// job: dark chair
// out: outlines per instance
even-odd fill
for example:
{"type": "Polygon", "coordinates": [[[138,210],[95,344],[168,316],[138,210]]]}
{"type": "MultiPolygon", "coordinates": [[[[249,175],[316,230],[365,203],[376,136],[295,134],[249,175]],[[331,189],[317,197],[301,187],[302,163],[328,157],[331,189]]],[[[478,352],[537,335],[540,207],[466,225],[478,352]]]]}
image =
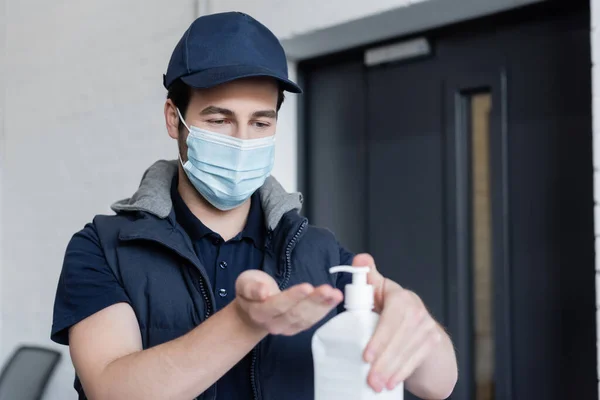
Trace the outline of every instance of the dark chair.
{"type": "Polygon", "coordinates": [[[34,346],[20,346],[13,354],[5,364],[0,375],[0,400],[41,400],[47,385],[47,384],[61,357],[61,353],[57,351],[45,348],[34,346]]]}

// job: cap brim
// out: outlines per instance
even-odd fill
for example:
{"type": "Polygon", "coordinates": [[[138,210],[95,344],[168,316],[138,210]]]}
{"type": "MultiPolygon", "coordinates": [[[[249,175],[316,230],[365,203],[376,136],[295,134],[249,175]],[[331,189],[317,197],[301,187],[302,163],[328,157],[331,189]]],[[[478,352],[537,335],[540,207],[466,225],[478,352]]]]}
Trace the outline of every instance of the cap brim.
{"type": "Polygon", "coordinates": [[[302,93],[302,89],[295,83],[285,77],[267,69],[254,66],[225,66],[216,68],[212,68],[200,71],[180,78],[186,84],[194,88],[209,88],[239,79],[254,77],[270,77],[275,79],[280,83],[283,90],[293,93],[302,93]]]}

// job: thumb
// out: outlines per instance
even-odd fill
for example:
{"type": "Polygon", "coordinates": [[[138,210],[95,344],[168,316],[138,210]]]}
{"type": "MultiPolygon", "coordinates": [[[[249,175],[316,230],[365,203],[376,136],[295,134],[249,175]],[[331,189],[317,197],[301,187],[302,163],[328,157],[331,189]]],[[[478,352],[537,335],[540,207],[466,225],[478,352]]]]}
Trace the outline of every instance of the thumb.
{"type": "Polygon", "coordinates": [[[376,288],[383,284],[384,278],[379,272],[376,267],[374,259],[371,255],[366,253],[362,253],[355,256],[352,263],[352,266],[359,267],[369,267],[370,271],[368,274],[367,279],[368,283],[372,285],[376,288]]]}

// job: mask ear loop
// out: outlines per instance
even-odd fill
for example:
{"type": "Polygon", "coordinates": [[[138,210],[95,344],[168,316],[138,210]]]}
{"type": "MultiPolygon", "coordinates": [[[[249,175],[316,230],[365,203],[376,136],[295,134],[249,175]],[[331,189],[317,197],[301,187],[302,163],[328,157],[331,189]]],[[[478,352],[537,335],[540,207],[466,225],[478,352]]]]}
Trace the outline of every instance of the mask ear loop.
{"type": "MultiPolygon", "coordinates": [[[[191,132],[190,128],[189,128],[184,119],[179,109],[179,108],[176,107],[177,112],[179,117],[181,121],[189,132],[191,132]]],[[[178,150],[178,158],[182,167],[184,167],[184,164],[182,160],[180,152],[178,150]]]]}
{"type": "Polygon", "coordinates": [[[184,125],[188,131],[191,131],[184,119],[179,109],[177,108],[176,108],[178,115],[181,121],[184,125]]]}

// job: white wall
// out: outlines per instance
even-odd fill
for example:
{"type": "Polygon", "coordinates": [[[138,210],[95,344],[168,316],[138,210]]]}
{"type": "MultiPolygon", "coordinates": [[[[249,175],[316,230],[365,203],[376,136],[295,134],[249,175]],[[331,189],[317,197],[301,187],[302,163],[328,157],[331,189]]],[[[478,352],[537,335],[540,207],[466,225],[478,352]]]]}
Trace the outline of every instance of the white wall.
{"type": "MultiPolygon", "coordinates": [[[[5,0],[1,0],[0,3],[0,292],[2,287],[3,246],[4,248],[3,235],[3,170],[5,149],[4,140],[4,96],[2,95],[4,92],[5,72],[6,70],[5,66],[6,61],[5,52],[6,33],[5,24],[6,20],[5,16],[6,4],[5,0]]],[[[2,316],[3,300],[2,296],[0,294],[0,361],[3,359],[2,354],[2,334],[3,320],[2,316]]]]}
{"type": "MultiPolygon", "coordinates": [[[[0,58],[0,77],[7,76],[3,121],[0,166],[2,174],[1,208],[3,237],[0,263],[1,345],[2,361],[21,341],[51,345],[49,340],[53,301],[65,246],[72,235],[96,214],[109,212],[109,203],[132,193],[137,186],[144,168],[158,158],[176,158],[176,148],[165,132],[162,114],[165,91],[162,86],[162,77],[173,47],[194,16],[194,3],[190,0],[149,1],[145,0],[127,1],[116,0],[88,1],[6,0],[6,57],[0,58]]],[[[51,385],[48,399],[72,399],[76,397],[72,388],[73,372],[67,352],[51,385]]]]}

